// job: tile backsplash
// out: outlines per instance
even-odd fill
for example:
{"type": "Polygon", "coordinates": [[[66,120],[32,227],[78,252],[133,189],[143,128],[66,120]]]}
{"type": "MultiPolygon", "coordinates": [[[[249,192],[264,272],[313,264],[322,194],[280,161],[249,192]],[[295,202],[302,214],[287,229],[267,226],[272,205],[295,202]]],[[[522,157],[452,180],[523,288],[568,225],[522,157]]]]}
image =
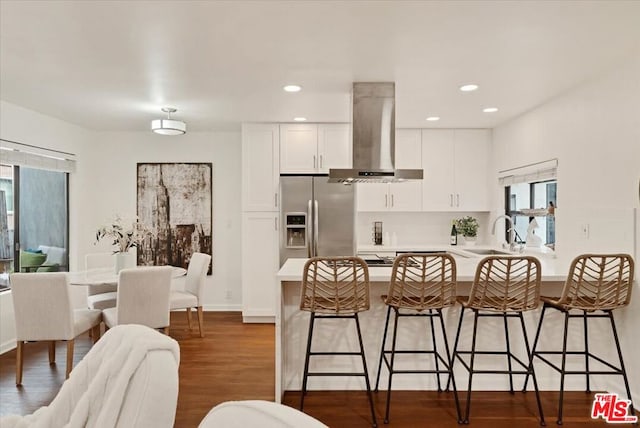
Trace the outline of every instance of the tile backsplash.
{"type": "Polygon", "coordinates": [[[476,243],[483,244],[489,243],[491,235],[489,220],[490,213],[486,212],[407,212],[401,213],[385,212],[377,213],[366,212],[357,214],[356,223],[357,245],[373,245],[373,221],[383,221],[383,239],[389,240],[383,245],[413,245],[448,244],[450,235],[452,220],[469,215],[478,219],[480,226],[476,243]]]}

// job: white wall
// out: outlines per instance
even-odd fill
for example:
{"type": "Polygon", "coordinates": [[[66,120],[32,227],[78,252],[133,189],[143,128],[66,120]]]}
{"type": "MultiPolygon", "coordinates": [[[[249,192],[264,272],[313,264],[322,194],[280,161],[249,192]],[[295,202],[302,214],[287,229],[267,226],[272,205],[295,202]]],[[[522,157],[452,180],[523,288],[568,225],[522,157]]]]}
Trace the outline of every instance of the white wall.
{"type": "Polygon", "coordinates": [[[157,135],[147,131],[128,133],[100,133],[93,143],[95,149],[84,153],[78,162],[83,170],[81,172],[86,181],[81,199],[88,202],[78,209],[78,218],[83,238],[79,243],[79,254],[94,252],[105,244],[94,245],[95,229],[110,220],[117,214],[129,218],[136,216],[136,164],[142,162],[211,162],[213,166],[213,274],[207,278],[204,302],[205,310],[240,310],[242,298],[241,293],[240,252],[241,202],[241,145],[240,132],[221,132],[201,133],[193,132],[174,137],[157,135]]]}
{"type": "MultiPolygon", "coordinates": [[[[640,176],[640,61],[634,58],[632,62],[617,68],[612,72],[559,97],[520,117],[494,129],[494,148],[496,171],[558,157],[558,190],[556,216],[556,248],[559,261],[567,265],[572,258],[581,253],[590,252],[624,252],[632,254],[639,250],[633,229],[638,225],[633,212],[639,210],[638,183],[640,176]],[[589,224],[589,237],[584,237],[580,231],[582,224],[589,224]]],[[[636,340],[640,317],[640,290],[636,280],[634,295],[630,307],[616,311],[616,319],[635,401],[640,400],[640,342],[636,340]]],[[[609,332],[604,321],[593,328],[592,345],[599,353],[616,361],[609,332]]],[[[624,393],[622,378],[615,376],[596,376],[592,390],[604,389],[624,393]]],[[[574,325],[575,329],[571,337],[578,350],[582,336],[580,325],[574,325]]],[[[583,379],[575,380],[574,387],[583,388],[583,379]]],[[[500,201],[501,189],[495,188],[495,200],[500,201]]],[[[552,346],[544,337],[542,346],[552,346]]],[[[552,388],[557,385],[543,385],[552,388]]]]}
{"type": "MultiPolygon", "coordinates": [[[[205,310],[240,310],[242,301],[240,274],[240,195],[241,141],[239,132],[188,133],[179,137],[168,137],[156,135],[150,132],[120,133],[94,132],[0,100],[0,138],[77,154],[77,171],[70,176],[70,270],[82,269],[85,253],[111,249],[106,243],[94,245],[95,229],[118,213],[124,216],[136,216],[136,162],[213,162],[213,275],[208,277],[204,303],[205,310]]],[[[0,353],[15,347],[15,333],[10,293],[2,293],[0,297],[0,353]]],[[[85,304],[85,290],[78,286],[74,290],[73,301],[77,307],[85,304]]]]}
{"type": "MultiPolygon", "coordinates": [[[[0,100],[0,138],[11,141],[34,145],[71,153],[80,153],[87,144],[95,140],[95,133],[59,120],[0,100]]],[[[13,308],[10,293],[0,293],[0,353],[15,347],[15,333],[13,308]]],[[[82,186],[81,180],[70,180],[70,210],[72,214],[84,203],[80,197],[82,186]]],[[[75,223],[71,221],[69,234],[70,260],[77,258],[77,243],[81,239],[78,234],[78,229],[75,223]]],[[[84,290],[77,289],[73,296],[74,303],[78,304],[85,296],[84,290]]],[[[77,268],[71,262],[71,269],[77,268]]]]}

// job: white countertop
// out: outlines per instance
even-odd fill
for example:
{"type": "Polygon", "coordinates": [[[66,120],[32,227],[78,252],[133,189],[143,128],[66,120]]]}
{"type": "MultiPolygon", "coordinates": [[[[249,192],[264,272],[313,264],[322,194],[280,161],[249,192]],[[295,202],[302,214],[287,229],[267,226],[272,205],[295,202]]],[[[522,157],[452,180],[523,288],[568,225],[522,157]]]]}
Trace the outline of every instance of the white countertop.
{"type": "MultiPolygon", "coordinates": [[[[450,252],[456,259],[457,281],[472,281],[475,275],[475,271],[478,263],[484,256],[473,255],[460,255],[456,254],[457,249],[450,252]]],[[[537,256],[541,263],[542,277],[542,282],[557,281],[564,281],[567,275],[569,266],[559,265],[557,259],[543,255],[537,256]]],[[[277,281],[301,281],[304,267],[308,258],[289,258],[277,273],[277,281]]],[[[369,278],[370,282],[389,282],[391,274],[392,266],[369,266],[369,278]]],[[[420,250],[415,246],[410,248],[415,251],[420,250]]],[[[421,251],[427,251],[432,249],[427,247],[421,251]]],[[[434,249],[441,249],[444,247],[440,246],[434,249]]]]}

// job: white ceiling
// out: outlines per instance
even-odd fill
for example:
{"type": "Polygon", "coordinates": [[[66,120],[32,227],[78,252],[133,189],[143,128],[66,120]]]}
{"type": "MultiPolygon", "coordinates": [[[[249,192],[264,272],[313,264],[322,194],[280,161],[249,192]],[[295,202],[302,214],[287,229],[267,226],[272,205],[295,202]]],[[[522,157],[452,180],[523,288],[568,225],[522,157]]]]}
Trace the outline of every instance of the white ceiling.
{"type": "Polygon", "coordinates": [[[241,121],[291,121],[294,116],[303,116],[314,122],[349,121],[351,84],[355,81],[396,81],[396,126],[403,127],[493,127],[618,66],[640,52],[640,1],[530,1],[192,1],[0,1],[0,99],[95,130],[147,131],[150,119],[161,117],[160,107],[170,105],[179,108],[175,118],[186,120],[190,131],[236,129],[241,121]],[[470,81],[481,85],[475,93],[461,93],[457,87],[470,81]],[[302,84],[303,92],[292,94],[281,91],[286,83],[302,84]],[[500,112],[488,115],[480,110],[487,106],[498,106],[500,112]],[[429,114],[442,117],[438,123],[424,122],[429,114]]]}

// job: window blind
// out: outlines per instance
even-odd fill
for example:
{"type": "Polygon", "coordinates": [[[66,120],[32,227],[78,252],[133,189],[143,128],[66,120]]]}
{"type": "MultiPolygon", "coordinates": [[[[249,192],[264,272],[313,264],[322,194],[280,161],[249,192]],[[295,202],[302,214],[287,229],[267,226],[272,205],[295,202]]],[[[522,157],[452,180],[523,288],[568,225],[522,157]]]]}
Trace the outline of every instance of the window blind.
{"type": "Polygon", "coordinates": [[[26,144],[0,139],[0,162],[8,164],[68,173],[75,172],[76,166],[76,155],[71,153],[63,152],[26,144]]]}
{"type": "Polygon", "coordinates": [[[528,183],[553,180],[557,178],[558,159],[552,159],[509,169],[500,171],[499,170],[498,177],[500,185],[505,186],[522,183],[528,183]]]}

